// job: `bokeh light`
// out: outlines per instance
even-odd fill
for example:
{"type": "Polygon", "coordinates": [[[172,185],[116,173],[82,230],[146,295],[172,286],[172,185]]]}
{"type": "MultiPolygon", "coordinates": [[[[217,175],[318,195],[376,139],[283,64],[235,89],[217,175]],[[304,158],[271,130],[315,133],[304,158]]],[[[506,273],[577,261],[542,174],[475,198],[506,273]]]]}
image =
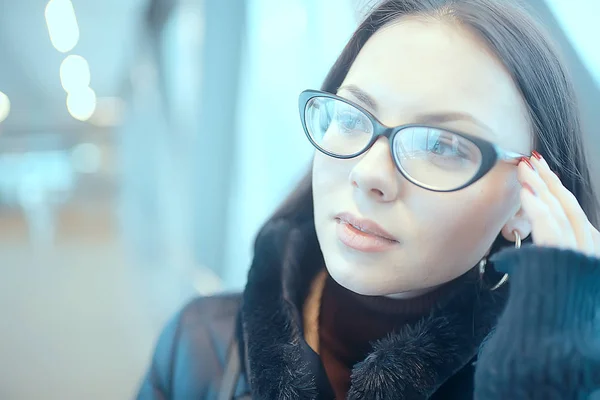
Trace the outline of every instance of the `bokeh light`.
{"type": "Polygon", "coordinates": [[[2,123],[7,118],[10,113],[11,105],[10,100],[7,95],[2,92],[0,92],[0,123],[2,123]]]}
{"type": "Polygon", "coordinates": [[[76,91],[70,92],[67,97],[67,107],[70,114],[76,119],[82,121],[87,121],[94,113],[96,108],[97,100],[95,92],[91,88],[87,87],[76,91]]]}
{"type": "Polygon", "coordinates": [[[71,51],[78,44],[80,33],[73,5],[70,0],[50,0],[45,9],[45,17],[51,42],[58,51],[64,53],[71,51]]]}
{"type": "Polygon", "coordinates": [[[62,61],[60,68],[60,78],[62,86],[67,93],[73,92],[84,89],[90,85],[91,77],[90,68],[86,59],[78,55],[69,55],[62,61]]]}

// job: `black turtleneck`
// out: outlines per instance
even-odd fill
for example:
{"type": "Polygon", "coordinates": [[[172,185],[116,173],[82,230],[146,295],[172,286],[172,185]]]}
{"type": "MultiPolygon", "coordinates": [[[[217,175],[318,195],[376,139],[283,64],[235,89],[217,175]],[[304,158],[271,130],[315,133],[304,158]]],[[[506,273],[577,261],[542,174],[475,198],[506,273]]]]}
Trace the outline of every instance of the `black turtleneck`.
{"type": "Polygon", "coordinates": [[[418,297],[409,299],[397,299],[381,296],[365,296],[357,294],[341,286],[328,274],[322,295],[319,317],[319,353],[328,377],[338,399],[345,399],[350,386],[350,378],[353,366],[364,359],[372,350],[371,343],[428,314],[435,305],[451,295],[465,279],[474,276],[471,273],[418,297]]]}

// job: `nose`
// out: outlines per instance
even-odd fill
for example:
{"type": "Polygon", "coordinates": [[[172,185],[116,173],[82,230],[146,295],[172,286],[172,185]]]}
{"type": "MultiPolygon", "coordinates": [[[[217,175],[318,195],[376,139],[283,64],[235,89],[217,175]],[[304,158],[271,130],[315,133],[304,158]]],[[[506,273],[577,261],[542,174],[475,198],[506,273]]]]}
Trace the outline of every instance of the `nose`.
{"type": "Polygon", "coordinates": [[[352,185],[358,190],[374,201],[383,202],[388,202],[396,200],[400,192],[398,174],[395,164],[393,161],[388,140],[385,138],[380,138],[365,154],[361,155],[359,160],[350,172],[349,178],[352,185]]]}

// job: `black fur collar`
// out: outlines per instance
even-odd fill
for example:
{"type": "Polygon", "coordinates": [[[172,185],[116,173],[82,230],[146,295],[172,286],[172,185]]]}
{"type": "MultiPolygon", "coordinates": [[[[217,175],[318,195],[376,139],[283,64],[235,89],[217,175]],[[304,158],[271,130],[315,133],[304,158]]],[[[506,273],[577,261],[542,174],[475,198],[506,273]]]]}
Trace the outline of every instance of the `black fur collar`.
{"type": "MultiPolygon", "coordinates": [[[[261,232],[255,244],[255,255],[244,294],[242,312],[247,374],[254,399],[311,399],[332,398],[330,389],[323,386],[322,366],[304,340],[300,311],[312,279],[322,266],[322,260],[312,222],[297,227],[281,221],[272,223],[261,232]]],[[[435,308],[428,317],[376,342],[370,355],[353,369],[348,399],[426,399],[474,358],[483,340],[490,332],[504,304],[507,294],[506,290],[491,292],[472,280],[467,279],[459,292],[445,303],[435,308]]]]}

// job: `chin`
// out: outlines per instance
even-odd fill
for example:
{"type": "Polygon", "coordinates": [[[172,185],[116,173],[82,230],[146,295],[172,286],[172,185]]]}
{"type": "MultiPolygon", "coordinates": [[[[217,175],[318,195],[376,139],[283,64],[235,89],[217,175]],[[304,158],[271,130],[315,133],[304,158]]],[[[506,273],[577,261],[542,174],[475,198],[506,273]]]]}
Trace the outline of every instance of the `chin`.
{"type": "Polygon", "coordinates": [[[379,265],[375,264],[367,265],[364,263],[357,263],[349,262],[338,254],[333,254],[328,257],[325,254],[325,263],[329,274],[338,284],[349,290],[361,295],[372,296],[384,296],[406,291],[414,290],[417,288],[405,287],[394,271],[389,270],[389,265],[379,265]],[[396,279],[389,279],[393,277],[396,279]]]}

